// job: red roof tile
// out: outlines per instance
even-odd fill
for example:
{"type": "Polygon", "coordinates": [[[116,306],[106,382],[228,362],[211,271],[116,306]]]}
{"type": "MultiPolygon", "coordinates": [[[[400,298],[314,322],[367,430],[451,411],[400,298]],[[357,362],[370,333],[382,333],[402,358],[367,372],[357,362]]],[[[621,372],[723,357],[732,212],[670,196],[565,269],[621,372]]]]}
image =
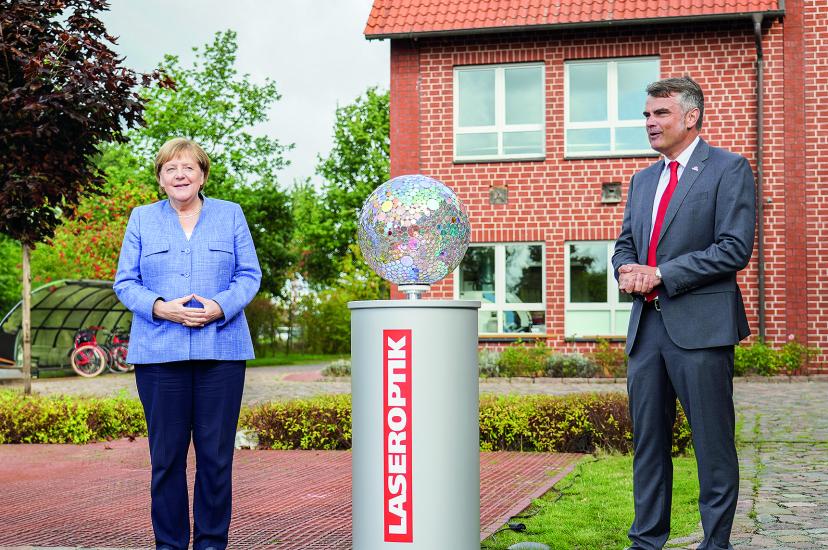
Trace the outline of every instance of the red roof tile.
{"type": "Polygon", "coordinates": [[[369,38],[380,38],[435,33],[447,34],[502,29],[530,28],[538,26],[595,25],[611,22],[629,22],[671,18],[675,17],[684,19],[733,16],[758,12],[781,13],[779,0],[515,0],[375,0],[364,33],[369,38]]]}

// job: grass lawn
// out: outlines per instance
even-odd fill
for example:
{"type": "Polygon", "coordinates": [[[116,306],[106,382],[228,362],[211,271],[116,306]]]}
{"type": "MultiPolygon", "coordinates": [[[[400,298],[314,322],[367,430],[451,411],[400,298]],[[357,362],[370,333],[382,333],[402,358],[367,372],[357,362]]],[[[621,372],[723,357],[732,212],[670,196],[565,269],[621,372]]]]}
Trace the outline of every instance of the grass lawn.
{"type": "MultiPolygon", "coordinates": [[[[632,482],[632,457],[624,455],[604,455],[597,457],[587,457],[566,477],[522,514],[532,517],[511,520],[526,524],[527,530],[521,533],[504,530],[486,539],[480,547],[488,549],[505,549],[517,542],[528,541],[545,543],[553,549],[572,550],[624,549],[629,543],[626,534],[633,517],[632,482]]],[[[694,457],[674,458],[674,482],[672,507],[671,538],[686,536],[694,531],[699,521],[697,502],[698,484],[694,457]]]]}
{"type": "Polygon", "coordinates": [[[247,367],[297,365],[330,362],[339,359],[349,357],[345,355],[310,354],[294,353],[289,354],[280,353],[275,355],[266,357],[258,357],[255,359],[247,361],[247,367]]]}

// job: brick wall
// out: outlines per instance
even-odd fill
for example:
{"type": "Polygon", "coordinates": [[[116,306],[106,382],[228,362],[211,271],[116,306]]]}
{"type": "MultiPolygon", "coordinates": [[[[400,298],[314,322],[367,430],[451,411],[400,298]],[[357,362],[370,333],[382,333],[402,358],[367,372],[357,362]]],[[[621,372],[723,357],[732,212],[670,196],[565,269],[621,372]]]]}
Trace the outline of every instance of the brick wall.
{"type": "Polygon", "coordinates": [[[790,41],[793,51],[786,55],[786,99],[789,95],[787,107],[793,111],[794,118],[785,120],[787,139],[796,143],[791,149],[791,156],[798,155],[797,179],[789,183],[787,190],[801,208],[797,210],[800,219],[807,217],[807,230],[788,237],[807,250],[807,264],[799,254],[789,258],[789,269],[801,270],[808,265],[803,277],[807,282],[797,294],[802,300],[790,318],[791,324],[797,327],[807,319],[808,344],[822,349],[822,353],[814,363],[824,372],[828,372],[828,266],[828,191],[825,184],[828,179],[828,167],[825,162],[825,152],[828,145],[828,134],[823,127],[824,114],[823,107],[828,96],[828,5],[822,0],[788,0],[791,8],[801,10],[802,14],[793,21],[802,26],[786,25],[785,33],[786,49],[790,41]],[[801,76],[796,78],[797,67],[801,76]]]}
{"type": "MultiPolygon", "coordinates": [[[[564,242],[571,240],[612,240],[617,237],[624,205],[601,204],[601,182],[622,181],[625,198],[630,175],[654,162],[657,157],[564,160],[564,60],[659,55],[662,77],[690,74],[699,82],[706,94],[705,125],[701,135],[710,143],[744,155],[756,167],[755,43],[750,20],[698,25],[682,24],[680,31],[661,26],[631,27],[627,29],[548,31],[518,34],[420,39],[416,42],[392,41],[392,132],[394,127],[394,77],[396,64],[407,63],[412,50],[418,51],[419,75],[418,85],[419,124],[400,124],[400,132],[419,136],[418,144],[402,153],[418,152],[419,171],[451,185],[469,208],[473,227],[472,242],[538,241],[545,242],[546,265],[547,329],[550,345],[562,349],[585,345],[564,343],[564,242]],[[453,67],[457,65],[543,61],[546,67],[546,161],[453,164],[452,157],[453,67]],[[489,187],[506,184],[510,196],[508,205],[489,205],[489,187]]],[[[816,327],[828,339],[828,315],[825,307],[810,307],[806,329],[803,312],[790,304],[789,289],[804,277],[804,270],[791,274],[790,265],[801,265],[804,247],[803,215],[792,216],[804,199],[804,184],[788,175],[790,125],[787,117],[788,73],[792,71],[782,46],[790,37],[779,21],[764,23],[765,77],[764,191],[770,201],[765,218],[767,339],[780,344],[791,335],[828,349],[813,332],[816,327]],[[792,252],[785,244],[793,237],[800,239],[792,252]],[[793,194],[789,186],[799,184],[793,194]]],[[[757,290],[758,264],[755,252],[752,262],[739,276],[753,333],[758,333],[757,290]]],[[[818,105],[826,90],[824,54],[808,58],[814,74],[808,77],[810,105],[818,105]]],[[[452,298],[453,284],[450,277],[433,289],[429,297],[452,298]]],[[[825,284],[825,267],[815,265],[808,285],[825,284]]],[[[808,190],[808,198],[828,210],[828,202],[808,190]]],[[[810,258],[824,257],[809,240],[810,258]]],[[[808,238],[827,243],[809,225],[808,238]]],[[[811,23],[826,28],[824,6],[819,20],[811,23]]],[[[392,174],[405,173],[394,169],[394,139],[392,134],[392,174]]],[[[808,223],[820,225],[814,209],[808,223]]],[[[817,152],[816,140],[809,137],[810,151],[817,152]]],[[[828,294],[823,286],[822,299],[828,302],[828,294]]],[[[795,135],[802,137],[801,128],[794,128],[795,135]]],[[[828,43],[823,35],[820,44],[828,43]]]]}

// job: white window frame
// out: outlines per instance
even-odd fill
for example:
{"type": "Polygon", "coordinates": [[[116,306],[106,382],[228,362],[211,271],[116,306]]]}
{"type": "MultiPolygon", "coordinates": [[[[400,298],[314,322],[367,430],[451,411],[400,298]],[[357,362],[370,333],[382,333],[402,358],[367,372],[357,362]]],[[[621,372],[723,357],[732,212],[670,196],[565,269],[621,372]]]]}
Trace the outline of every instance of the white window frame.
{"type": "Polygon", "coordinates": [[[464,162],[502,160],[543,160],[546,156],[546,87],[545,64],[541,62],[533,63],[520,63],[485,65],[463,66],[454,68],[453,83],[453,156],[455,162],[464,162]],[[543,106],[541,124],[532,124],[507,125],[505,121],[505,77],[504,68],[540,67],[541,74],[543,106]],[[459,73],[467,71],[486,70],[495,69],[495,124],[487,126],[459,127],[459,105],[460,101],[459,86],[459,73]],[[498,154],[490,155],[459,156],[457,152],[457,134],[473,134],[475,133],[497,133],[498,154]],[[543,144],[541,152],[537,153],[508,155],[503,153],[503,133],[519,131],[541,131],[543,144]]]}
{"type": "Polygon", "coordinates": [[[565,157],[572,158],[614,157],[637,156],[655,156],[659,155],[651,148],[628,150],[615,150],[616,136],[615,130],[619,128],[640,127],[645,133],[645,121],[643,116],[636,120],[618,120],[618,77],[617,68],[619,62],[634,60],[639,61],[654,60],[659,63],[658,71],[660,75],[660,56],[639,56],[634,57],[588,60],[572,60],[564,62],[564,135],[565,157]],[[577,64],[607,64],[607,121],[579,122],[570,122],[570,67],[577,64]],[[610,127],[610,149],[605,151],[573,152],[569,150],[568,131],[578,129],[605,128],[610,127]]]}
{"type": "Polygon", "coordinates": [[[619,291],[612,263],[615,241],[591,240],[571,240],[564,243],[564,274],[565,278],[564,293],[564,329],[566,338],[588,338],[598,336],[627,336],[627,326],[616,326],[617,311],[630,311],[632,307],[632,302],[620,302],[619,297],[619,291]],[[575,244],[594,244],[602,242],[606,243],[607,249],[607,302],[570,302],[570,245],[575,244]],[[569,311],[604,311],[609,309],[610,319],[610,334],[580,334],[574,333],[570,330],[567,317],[569,311]]]}
{"type": "MultiPolygon", "coordinates": [[[[490,335],[494,334],[508,336],[518,336],[525,333],[503,331],[504,311],[543,311],[545,322],[544,331],[540,333],[527,333],[536,335],[547,334],[548,318],[545,300],[546,294],[546,280],[547,276],[545,243],[521,241],[520,242],[475,243],[468,247],[485,247],[494,248],[495,254],[495,303],[481,302],[480,311],[497,311],[497,331],[493,333],[481,332],[480,335],[490,335]],[[535,303],[506,303],[506,297],[505,268],[506,260],[505,247],[518,245],[533,246],[541,246],[541,264],[542,268],[541,285],[541,295],[545,302],[535,303]]],[[[460,267],[458,266],[454,272],[453,283],[455,299],[460,299],[460,267]]]]}

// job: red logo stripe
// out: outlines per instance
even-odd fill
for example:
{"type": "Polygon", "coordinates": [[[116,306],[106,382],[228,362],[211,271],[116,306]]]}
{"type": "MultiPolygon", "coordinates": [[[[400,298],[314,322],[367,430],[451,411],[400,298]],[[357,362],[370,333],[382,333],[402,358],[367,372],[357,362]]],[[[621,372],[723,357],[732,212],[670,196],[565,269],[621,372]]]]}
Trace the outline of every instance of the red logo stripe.
{"type": "Polygon", "coordinates": [[[383,478],[384,490],[384,542],[413,543],[412,442],[411,438],[412,412],[411,394],[412,390],[411,370],[412,330],[383,330],[383,412],[384,436],[383,451],[384,474],[383,478]]]}

